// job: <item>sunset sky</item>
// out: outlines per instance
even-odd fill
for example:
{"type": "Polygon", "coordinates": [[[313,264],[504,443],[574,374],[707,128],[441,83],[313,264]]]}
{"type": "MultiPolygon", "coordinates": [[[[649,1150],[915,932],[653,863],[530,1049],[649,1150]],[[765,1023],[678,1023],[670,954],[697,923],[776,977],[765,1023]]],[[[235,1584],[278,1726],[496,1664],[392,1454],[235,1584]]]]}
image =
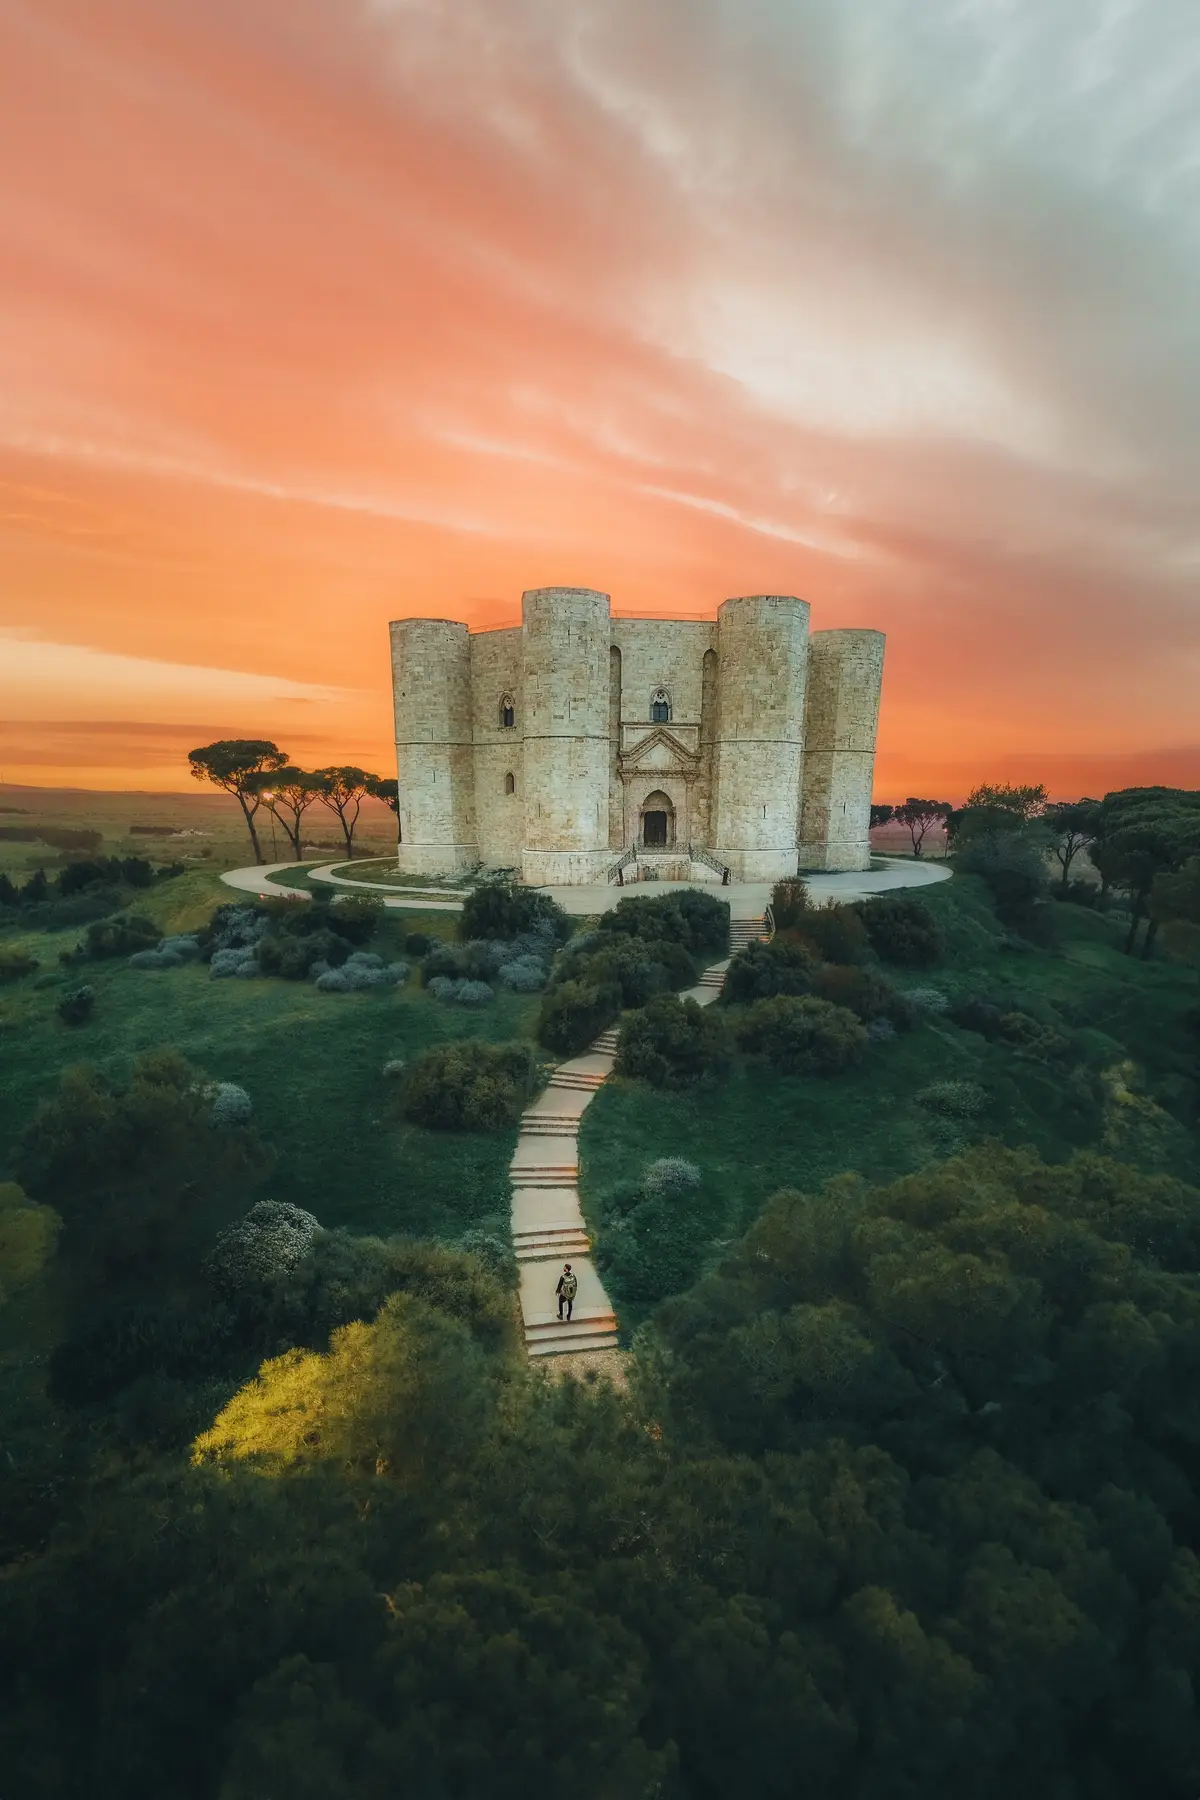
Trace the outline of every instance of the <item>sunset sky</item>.
{"type": "Polygon", "coordinates": [[[27,0],[0,0],[0,779],[47,785],[186,789],[186,750],[215,736],[270,736],[308,767],[335,759],[391,769],[386,621],[423,612],[485,625],[516,621],[521,588],[562,583],[608,589],[616,611],[710,615],[727,594],[787,591],[810,601],[814,626],[879,626],[889,634],[876,794],[960,796],[977,778],[1045,778],[1060,796],[1147,780],[1200,784],[1200,50],[1194,0],[27,0]]]}

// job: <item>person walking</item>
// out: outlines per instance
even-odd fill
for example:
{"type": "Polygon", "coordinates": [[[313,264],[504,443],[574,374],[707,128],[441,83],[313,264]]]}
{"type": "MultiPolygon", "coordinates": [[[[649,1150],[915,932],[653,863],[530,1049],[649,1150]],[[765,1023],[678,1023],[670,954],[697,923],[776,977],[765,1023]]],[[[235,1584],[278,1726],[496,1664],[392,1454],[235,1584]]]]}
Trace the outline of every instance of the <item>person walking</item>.
{"type": "Polygon", "coordinates": [[[572,1318],[573,1302],[578,1290],[578,1280],[569,1262],[564,1264],[562,1273],[559,1278],[556,1289],[558,1304],[558,1317],[561,1322],[564,1318],[564,1306],[566,1322],[570,1322],[572,1318]]]}

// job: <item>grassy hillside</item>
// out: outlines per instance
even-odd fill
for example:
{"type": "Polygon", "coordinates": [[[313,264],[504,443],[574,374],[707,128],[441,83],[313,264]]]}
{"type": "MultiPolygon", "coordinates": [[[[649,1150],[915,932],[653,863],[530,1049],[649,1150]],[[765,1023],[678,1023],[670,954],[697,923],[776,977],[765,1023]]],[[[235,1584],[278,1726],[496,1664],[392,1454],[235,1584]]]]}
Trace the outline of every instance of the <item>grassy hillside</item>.
{"type": "MultiPolygon", "coordinates": [[[[899,986],[935,987],[951,1001],[974,994],[1028,1014],[1065,1041],[1065,1049],[1049,1057],[1017,1050],[936,1016],[889,1043],[872,1045],[865,1068],[837,1078],[788,1078],[740,1061],[731,1077],[710,1091],[663,1093],[636,1082],[610,1081],[585,1114],[581,1134],[582,1198],[601,1247],[647,1160],[679,1155],[700,1165],[704,1184],[681,1216],[663,1223],[677,1243],[648,1245],[651,1254],[698,1274],[722,1243],[746,1230],[772,1192],[785,1185],[812,1192],[829,1176],[851,1169],[876,1182],[887,1181],[985,1137],[1032,1146],[1055,1162],[1089,1145],[1138,1165],[1194,1177],[1200,1162],[1194,1040],[1184,1028],[1184,1013],[1197,1002],[1197,978],[1176,964],[1130,960],[1120,952],[1121,926],[1083,908],[1055,906],[1057,941],[1053,950],[1036,950],[1002,931],[980,882],[960,877],[921,894],[942,922],[948,948],[944,965],[917,976],[893,971],[899,986]],[[922,1102],[921,1093],[940,1082],[976,1083],[985,1097],[973,1117],[949,1116],[922,1102]]],[[[615,1296],[627,1325],[645,1309],[614,1272],[615,1296]]]]}

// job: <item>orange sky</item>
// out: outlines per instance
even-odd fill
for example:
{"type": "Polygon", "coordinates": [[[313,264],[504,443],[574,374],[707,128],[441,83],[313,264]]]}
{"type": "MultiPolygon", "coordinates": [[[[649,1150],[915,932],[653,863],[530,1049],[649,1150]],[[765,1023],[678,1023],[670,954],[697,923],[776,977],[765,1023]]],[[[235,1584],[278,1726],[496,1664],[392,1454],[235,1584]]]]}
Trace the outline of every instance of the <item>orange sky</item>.
{"type": "Polygon", "coordinates": [[[1155,779],[1199,784],[1200,80],[1186,4],[1133,0],[1118,9],[1014,0],[1004,8],[855,0],[344,0],[0,0],[0,777],[10,782],[180,789],[187,749],[218,735],[271,735],[299,761],[390,764],[386,620],[423,611],[484,625],[516,619],[522,587],[564,583],[609,589],[616,611],[711,613],[726,594],[783,590],[809,599],[815,626],[876,625],[889,633],[877,793],[959,796],[978,778],[1045,778],[1060,795],[1155,779]]]}

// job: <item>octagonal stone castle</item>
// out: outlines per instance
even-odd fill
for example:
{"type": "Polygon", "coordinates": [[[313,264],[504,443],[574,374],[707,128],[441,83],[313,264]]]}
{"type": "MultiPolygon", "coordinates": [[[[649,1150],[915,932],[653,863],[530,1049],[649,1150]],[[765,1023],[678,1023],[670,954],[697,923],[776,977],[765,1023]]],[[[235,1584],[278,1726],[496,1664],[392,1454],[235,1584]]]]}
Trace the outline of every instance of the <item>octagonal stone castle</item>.
{"type": "Polygon", "coordinates": [[[762,595],[728,599],[713,622],[611,616],[608,595],[588,589],[547,588],[524,593],[521,626],[471,634],[464,623],[414,617],[390,624],[399,790],[400,869],[415,875],[455,875],[477,867],[514,869],[527,885],[589,884],[654,872],[665,878],[772,881],[806,870],[860,870],[869,865],[868,828],[885,637],[873,629],[809,632],[809,606],[792,596],[762,595]]]}

